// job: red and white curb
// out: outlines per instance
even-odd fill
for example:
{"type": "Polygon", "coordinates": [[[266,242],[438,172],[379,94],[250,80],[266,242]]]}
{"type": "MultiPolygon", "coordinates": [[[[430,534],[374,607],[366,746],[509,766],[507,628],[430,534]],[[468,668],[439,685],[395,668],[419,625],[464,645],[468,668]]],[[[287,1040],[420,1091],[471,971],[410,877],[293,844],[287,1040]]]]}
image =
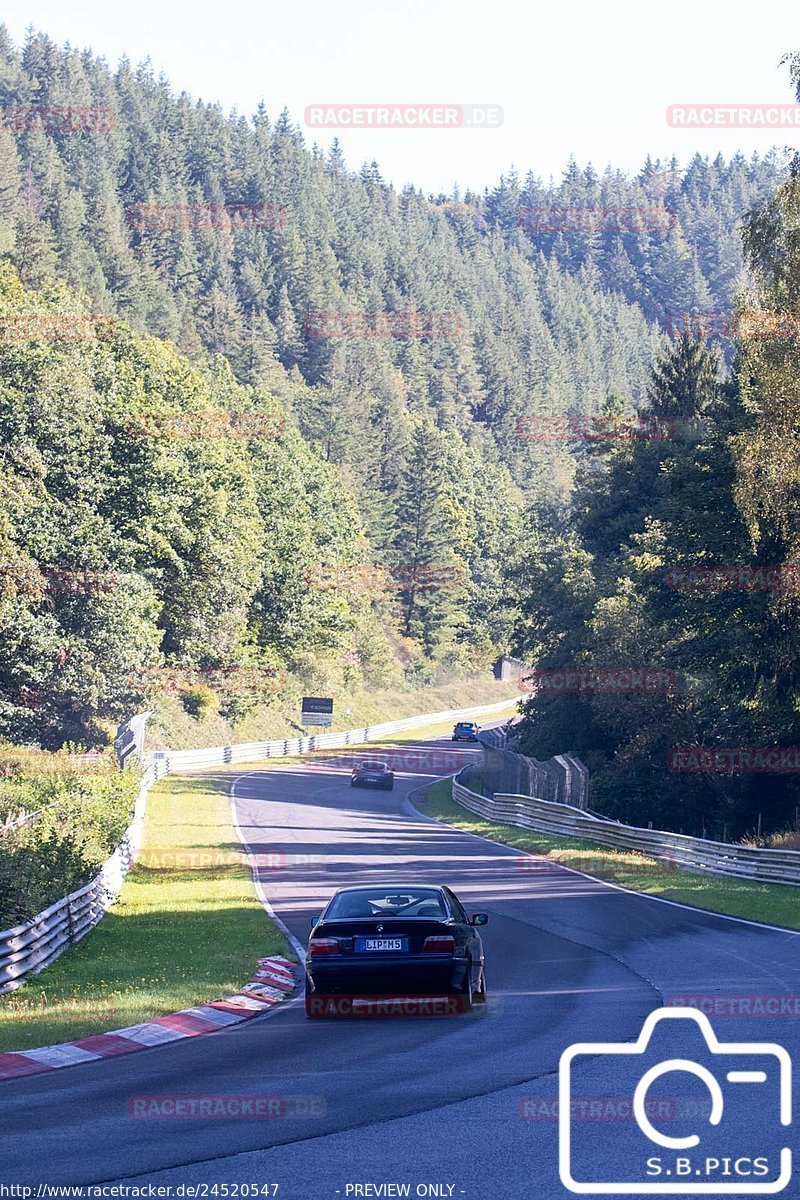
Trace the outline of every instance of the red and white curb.
{"type": "Polygon", "coordinates": [[[50,1046],[0,1054],[0,1080],[17,1078],[125,1054],[181,1039],[210,1033],[253,1017],[286,999],[297,986],[296,971],[299,965],[278,955],[259,960],[255,974],[238,993],[223,999],[159,1017],[145,1023],[50,1046]]]}

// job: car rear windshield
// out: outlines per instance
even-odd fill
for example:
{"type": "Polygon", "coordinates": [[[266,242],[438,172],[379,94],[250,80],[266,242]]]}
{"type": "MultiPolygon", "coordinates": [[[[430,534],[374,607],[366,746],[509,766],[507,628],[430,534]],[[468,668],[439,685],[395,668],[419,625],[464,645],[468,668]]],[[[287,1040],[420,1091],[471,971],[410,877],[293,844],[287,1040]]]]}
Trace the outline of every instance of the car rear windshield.
{"type": "Polygon", "coordinates": [[[363,761],[360,767],[361,770],[385,771],[388,769],[386,762],[374,761],[363,761]]]}
{"type": "Polygon", "coordinates": [[[334,897],[325,913],[325,920],[336,919],[383,917],[425,917],[445,920],[448,914],[440,892],[433,888],[384,888],[367,888],[341,893],[334,897]]]}

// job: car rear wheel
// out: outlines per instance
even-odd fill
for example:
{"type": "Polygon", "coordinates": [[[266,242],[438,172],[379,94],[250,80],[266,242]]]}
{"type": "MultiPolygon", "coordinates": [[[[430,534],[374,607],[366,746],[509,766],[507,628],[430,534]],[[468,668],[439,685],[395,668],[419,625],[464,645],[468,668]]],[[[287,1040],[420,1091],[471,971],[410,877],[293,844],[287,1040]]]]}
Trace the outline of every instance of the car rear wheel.
{"type": "Polygon", "coordinates": [[[465,973],[465,979],[460,993],[463,998],[464,1004],[464,1011],[469,1012],[472,1008],[475,998],[472,983],[471,963],[465,973]]]}
{"type": "Polygon", "coordinates": [[[487,992],[485,972],[485,968],[482,968],[480,978],[479,989],[473,995],[473,1004],[485,1004],[487,1001],[487,992]]]}

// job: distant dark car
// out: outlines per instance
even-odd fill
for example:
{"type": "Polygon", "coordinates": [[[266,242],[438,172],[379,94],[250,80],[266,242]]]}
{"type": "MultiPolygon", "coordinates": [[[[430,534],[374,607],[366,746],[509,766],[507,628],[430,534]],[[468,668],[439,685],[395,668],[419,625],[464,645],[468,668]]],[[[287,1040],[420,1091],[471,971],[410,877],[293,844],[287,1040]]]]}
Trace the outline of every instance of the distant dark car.
{"type": "Polygon", "coordinates": [[[352,769],[351,777],[351,787],[361,786],[376,787],[392,790],[394,786],[394,773],[388,766],[386,762],[373,760],[366,760],[352,769]]]}
{"type": "Polygon", "coordinates": [[[461,999],[461,1012],[487,1000],[483,943],[476,927],[488,923],[487,913],[468,915],[449,887],[393,883],[345,888],[337,891],[313,926],[306,959],[305,1006],[309,1018],[336,1014],[325,1010],[323,1001],[341,996],[427,996],[458,995],[461,999]]]}
{"type": "Polygon", "coordinates": [[[475,723],[470,721],[458,721],[454,727],[451,740],[456,741],[460,740],[474,742],[478,741],[479,726],[475,723]]]}

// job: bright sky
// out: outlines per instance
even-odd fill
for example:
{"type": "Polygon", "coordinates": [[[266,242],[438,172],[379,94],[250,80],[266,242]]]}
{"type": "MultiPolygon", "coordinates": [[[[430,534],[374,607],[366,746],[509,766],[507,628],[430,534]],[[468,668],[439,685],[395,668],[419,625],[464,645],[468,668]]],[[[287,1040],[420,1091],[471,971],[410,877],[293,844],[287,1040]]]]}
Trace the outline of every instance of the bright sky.
{"type": "MultiPolygon", "coordinates": [[[[136,0],[132,3],[81,0],[4,0],[2,17],[18,44],[29,25],[81,48],[88,47],[114,64],[123,53],[136,62],[149,56],[156,71],[163,71],[176,89],[250,114],[262,98],[272,116],[286,106],[300,124],[308,105],[377,104],[475,104],[500,106],[504,123],[492,129],[387,129],[337,130],[349,166],[376,159],[385,178],[400,186],[408,181],[431,192],[490,186],[509,168],[559,178],[570,155],[601,170],[607,163],[635,171],[646,156],[677,156],[683,162],[694,153],[764,152],[772,144],[798,146],[800,127],[778,131],[718,128],[700,132],[669,127],[665,114],[669,104],[787,104],[795,100],[779,58],[800,45],[800,8],[796,0],[717,0],[561,0],[548,4],[520,0],[294,0],[293,4],[264,0],[136,0]]],[[[328,145],[333,133],[306,128],[307,141],[328,145]]]]}

